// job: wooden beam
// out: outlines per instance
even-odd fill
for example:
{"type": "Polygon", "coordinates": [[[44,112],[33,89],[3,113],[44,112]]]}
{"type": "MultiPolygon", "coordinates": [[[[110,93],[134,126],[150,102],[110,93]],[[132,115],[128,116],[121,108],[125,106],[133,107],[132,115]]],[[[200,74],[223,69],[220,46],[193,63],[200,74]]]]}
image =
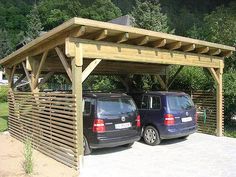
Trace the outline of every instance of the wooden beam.
{"type": "Polygon", "coordinates": [[[77,29],[73,30],[70,35],[70,37],[79,37],[83,36],[86,32],[86,28],[83,24],[83,26],[81,26],[77,29]]]}
{"type": "Polygon", "coordinates": [[[223,86],[222,81],[223,83],[222,79],[223,81],[222,77],[223,73],[223,60],[221,63],[221,67],[218,69],[216,73],[217,75],[218,80],[216,92],[217,100],[217,131],[216,129],[217,133],[217,136],[223,136],[223,86]]]}
{"type": "Polygon", "coordinates": [[[176,78],[183,68],[185,66],[180,66],[176,73],[174,75],[171,79],[169,83],[167,88],[169,89],[170,87],[173,83],[176,78]]]}
{"type": "Polygon", "coordinates": [[[13,87],[14,89],[26,76],[26,74],[24,73],[21,75],[21,78],[20,76],[14,84],[13,87]]]}
{"type": "Polygon", "coordinates": [[[129,40],[128,43],[137,45],[141,45],[139,46],[147,44],[149,41],[149,36],[141,36],[143,37],[139,37],[134,39],[129,40]]]}
{"type": "Polygon", "coordinates": [[[28,81],[32,92],[33,92],[34,89],[33,88],[31,80],[30,75],[27,69],[26,70],[26,66],[24,62],[22,62],[22,65],[26,75],[26,77],[28,81]]]}
{"type": "Polygon", "coordinates": [[[38,67],[35,75],[34,88],[38,85],[38,80],[43,66],[47,57],[48,53],[48,51],[46,51],[44,52],[38,67]]]}
{"type": "Polygon", "coordinates": [[[121,43],[127,41],[129,38],[129,33],[123,33],[115,36],[113,36],[109,39],[107,40],[110,41],[118,43],[121,43]]]}
{"type": "Polygon", "coordinates": [[[57,47],[55,49],[57,53],[57,54],[59,57],[63,65],[64,69],[65,69],[67,74],[71,81],[72,81],[72,72],[70,67],[66,60],[66,59],[63,53],[60,49],[61,48],[57,47]]]}
{"type": "Polygon", "coordinates": [[[86,68],[83,72],[82,75],[82,82],[84,82],[89,75],[90,73],[91,75],[91,73],[101,61],[101,59],[96,59],[92,61],[86,68]]]}
{"type": "Polygon", "coordinates": [[[171,64],[182,65],[193,66],[206,67],[219,68],[220,62],[223,58],[216,56],[210,56],[191,53],[187,53],[179,51],[169,51],[164,49],[160,49],[140,46],[136,46],[125,44],[117,44],[109,42],[88,40],[82,39],[74,38],[69,40],[73,42],[78,43],[83,46],[83,56],[86,58],[96,58],[108,60],[113,61],[122,61],[133,62],[146,63],[167,64],[167,65],[171,64]]]}
{"type": "Polygon", "coordinates": [[[155,75],[163,90],[168,90],[168,88],[164,81],[160,75],[155,75]]]}
{"type": "Polygon", "coordinates": [[[16,65],[14,65],[12,69],[10,71],[10,75],[8,80],[9,84],[10,89],[13,85],[14,83],[14,76],[16,68],[16,65]]]}
{"type": "Polygon", "coordinates": [[[167,43],[165,47],[170,50],[175,50],[181,48],[182,44],[182,42],[178,42],[180,41],[176,42],[173,42],[168,44],[167,43]]]}
{"type": "Polygon", "coordinates": [[[117,77],[125,88],[127,93],[129,93],[130,90],[129,85],[127,82],[128,82],[128,75],[124,75],[126,76],[124,78],[121,76],[125,76],[123,75],[121,75],[117,77]]]}
{"type": "Polygon", "coordinates": [[[102,30],[101,30],[97,32],[91,33],[93,34],[89,34],[85,37],[88,39],[96,40],[100,40],[105,39],[108,35],[108,30],[106,29],[102,30]]]}
{"type": "Polygon", "coordinates": [[[222,51],[220,55],[223,57],[227,57],[227,58],[233,55],[233,51],[222,51]]]}
{"type": "Polygon", "coordinates": [[[181,47],[182,51],[187,52],[195,50],[196,46],[195,44],[188,44],[190,45],[185,45],[181,47]]]}
{"type": "Polygon", "coordinates": [[[79,59],[77,58],[82,58],[83,61],[83,50],[78,48],[82,47],[82,45],[78,45],[80,44],[76,45],[76,54],[75,58],[73,58],[71,63],[72,67],[72,92],[75,96],[76,114],[75,121],[76,119],[76,138],[77,136],[76,142],[77,162],[79,162],[79,168],[81,168],[82,167],[84,151],[83,144],[83,136],[84,138],[83,131],[83,107],[82,88],[82,65],[80,66],[77,65],[75,60],[79,59]]]}
{"type": "Polygon", "coordinates": [[[219,84],[219,79],[216,72],[214,68],[208,68],[209,71],[216,83],[219,84]]]}
{"type": "Polygon", "coordinates": [[[209,51],[209,47],[199,47],[201,48],[197,48],[195,49],[197,53],[202,54],[204,54],[208,52],[209,51]]]}
{"type": "Polygon", "coordinates": [[[219,55],[221,53],[221,49],[210,49],[208,52],[209,55],[214,55],[212,56],[216,55],[219,55]]]}
{"type": "Polygon", "coordinates": [[[157,48],[164,47],[166,44],[167,40],[165,39],[160,39],[155,41],[154,41],[150,43],[151,46],[157,48]]]}
{"type": "Polygon", "coordinates": [[[50,72],[48,73],[47,73],[37,86],[38,87],[39,87],[46,83],[50,77],[54,74],[54,72],[50,72]]]}

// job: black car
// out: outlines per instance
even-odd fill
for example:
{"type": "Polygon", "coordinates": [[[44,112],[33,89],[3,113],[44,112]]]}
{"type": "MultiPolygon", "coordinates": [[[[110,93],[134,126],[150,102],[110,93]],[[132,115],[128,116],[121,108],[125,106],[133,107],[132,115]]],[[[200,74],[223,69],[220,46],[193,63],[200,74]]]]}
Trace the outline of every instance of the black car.
{"type": "Polygon", "coordinates": [[[84,154],[90,154],[93,149],[108,147],[112,147],[119,146],[123,145],[128,147],[132,146],[134,142],[140,140],[140,117],[137,110],[136,106],[132,98],[126,94],[108,93],[96,93],[84,93],[83,97],[84,101],[83,123],[84,127],[84,154]]]}

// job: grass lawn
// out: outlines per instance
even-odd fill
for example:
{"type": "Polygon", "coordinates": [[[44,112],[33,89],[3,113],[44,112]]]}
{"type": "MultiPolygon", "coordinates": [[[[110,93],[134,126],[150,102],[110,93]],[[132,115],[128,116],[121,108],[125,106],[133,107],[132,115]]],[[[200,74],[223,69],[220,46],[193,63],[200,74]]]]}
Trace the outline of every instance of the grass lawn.
{"type": "Polygon", "coordinates": [[[0,103],[0,132],[6,131],[8,128],[7,122],[8,118],[8,103],[0,103]]]}

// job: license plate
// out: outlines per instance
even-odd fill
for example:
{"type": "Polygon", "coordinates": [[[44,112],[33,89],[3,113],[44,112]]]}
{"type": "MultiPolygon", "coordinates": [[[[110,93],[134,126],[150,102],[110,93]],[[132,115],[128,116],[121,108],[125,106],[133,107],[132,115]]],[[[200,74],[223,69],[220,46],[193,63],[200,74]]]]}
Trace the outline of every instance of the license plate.
{"type": "Polygon", "coordinates": [[[181,119],[183,123],[184,122],[188,122],[192,121],[192,117],[186,117],[181,119]]]}
{"type": "Polygon", "coordinates": [[[131,127],[131,123],[129,122],[125,123],[115,124],[115,129],[123,129],[131,127]]]}

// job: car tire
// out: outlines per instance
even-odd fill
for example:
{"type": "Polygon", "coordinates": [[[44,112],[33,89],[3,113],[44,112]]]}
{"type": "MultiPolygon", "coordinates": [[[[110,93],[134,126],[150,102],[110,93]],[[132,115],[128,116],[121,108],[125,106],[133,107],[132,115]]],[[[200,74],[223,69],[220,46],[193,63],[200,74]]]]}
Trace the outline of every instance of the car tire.
{"type": "Polygon", "coordinates": [[[180,139],[187,139],[189,135],[184,136],[180,137],[180,139]]]}
{"type": "Polygon", "coordinates": [[[133,147],[131,146],[135,143],[133,142],[134,143],[129,143],[122,146],[124,147],[133,147]]]}
{"type": "Polygon", "coordinates": [[[90,148],[86,137],[84,135],[83,141],[84,151],[84,155],[88,155],[92,153],[92,149],[90,148]]]}
{"type": "Polygon", "coordinates": [[[143,134],[143,138],[145,143],[149,145],[154,146],[160,144],[161,141],[159,133],[155,127],[151,126],[146,126],[148,127],[145,127],[143,134]]]}

